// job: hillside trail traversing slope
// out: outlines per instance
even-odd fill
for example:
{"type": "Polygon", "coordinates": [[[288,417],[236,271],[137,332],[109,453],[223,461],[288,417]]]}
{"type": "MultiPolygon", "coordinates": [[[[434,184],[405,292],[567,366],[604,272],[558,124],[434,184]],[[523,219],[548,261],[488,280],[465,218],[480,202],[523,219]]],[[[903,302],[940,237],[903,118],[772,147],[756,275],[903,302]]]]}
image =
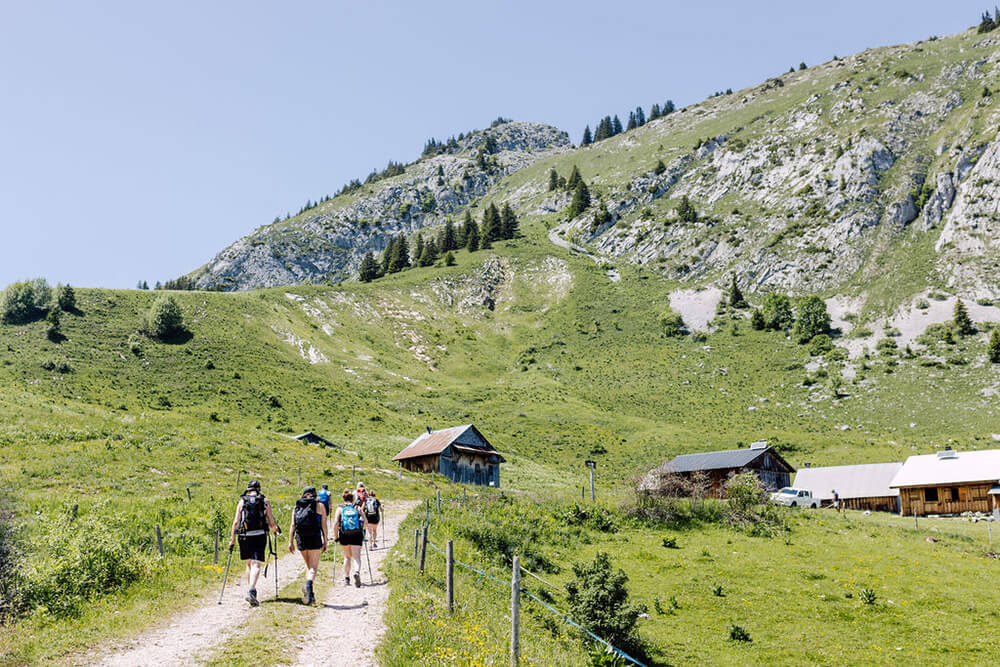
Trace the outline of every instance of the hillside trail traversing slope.
{"type": "Polygon", "coordinates": [[[383,617],[389,592],[382,565],[398,539],[400,521],[418,505],[417,501],[391,503],[388,507],[390,521],[384,521],[379,530],[378,549],[369,549],[374,585],[369,577],[368,563],[362,550],[362,587],[345,586],[341,577],[342,553],[338,550],[336,585],[331,588],[311,627],[300,639],[301,650],[294,664],[305,666],[321,665],[366,667],[378,665],[373,651],[385,630],[383,617]]]}
{"type": "MultiPolygon", "coordinates": [[[[559,234],[565,231],[565,226],[554,228],[550,230],[548,235],[549,239],[553,244],[563,248],[583,255],[589,258],[599,265],[605,260],[603,260],[586,249],[561,237],[559,234]]],[[[607,270],[607,277],[613,282],[618,282],[621,278],[619,273],[613,267],[607,270]]]]}

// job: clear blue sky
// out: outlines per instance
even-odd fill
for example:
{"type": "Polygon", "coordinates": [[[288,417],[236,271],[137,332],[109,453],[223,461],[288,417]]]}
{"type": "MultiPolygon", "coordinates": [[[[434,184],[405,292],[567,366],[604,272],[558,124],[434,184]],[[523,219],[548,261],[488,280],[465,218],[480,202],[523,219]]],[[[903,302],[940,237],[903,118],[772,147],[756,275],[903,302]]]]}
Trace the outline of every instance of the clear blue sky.
{"type": "Polygon", "coordinates": [[[867,48],[957,32],[977,22],[982,2],[856,0],[736,2],[455,1],[257,2],[38,2],[6,2],[0,10],[0,273],[0,285],[35,275],[80,286],[133,287],[138,280],[166,280],[195,269],[239,236],[392,160],[411,161],[427,140],[485,126],[498,115],[555,124],[578,141],[584,125],[604,116],[672,99],[680,106],[696,102],[717,90],[752,85],[803,61],[810,65],[867,48]]]}

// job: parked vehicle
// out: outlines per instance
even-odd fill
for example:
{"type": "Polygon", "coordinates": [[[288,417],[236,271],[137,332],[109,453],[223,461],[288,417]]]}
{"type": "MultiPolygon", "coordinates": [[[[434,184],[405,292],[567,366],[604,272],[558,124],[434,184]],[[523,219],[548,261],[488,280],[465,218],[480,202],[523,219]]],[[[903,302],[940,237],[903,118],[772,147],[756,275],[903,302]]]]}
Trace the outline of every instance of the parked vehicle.
{"type": "Polygon", "coordinates": [[[771,495],[772,502],[791,507],[802,507],[819,508],[821,501],[813,497],[812,492],[808,490],[798,489],[791,487],[785,487],[771,495]]]}

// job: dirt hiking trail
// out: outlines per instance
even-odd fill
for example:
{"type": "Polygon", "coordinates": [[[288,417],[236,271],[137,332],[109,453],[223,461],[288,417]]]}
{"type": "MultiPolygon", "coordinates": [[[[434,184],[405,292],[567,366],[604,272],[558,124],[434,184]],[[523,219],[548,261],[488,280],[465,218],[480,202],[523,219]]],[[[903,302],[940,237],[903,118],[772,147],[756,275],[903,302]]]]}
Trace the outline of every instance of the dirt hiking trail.
{"type": "Polygon", "coordinates": [[[383,562],[397,541],[400,522],[418,505],[418,501],[402,501],[389,504],[390,521],[379,526],[378,549],[369,549],[374,585],[369,577],[368,564],[362,549],[362,587],[346,586],[341,575],[343,556],[338,547],[337,564],[338,575],[311,627],[296,644],[301,649],[294,665],[307,666],[345,666],[366,667],[378,665],[373,651],[385,630],[383,616],[389,592],[388,584],[382,569],[383,562]]]}
{"type": "MultiPolygon", "coordinates": [[[[388,502],[389,520],[379,528],[378,549],[369,549],[374,585],[369,577],[368,564],[362,549],[362,588],[346,587],[340,574],[343,560],[339,545],[330,544],[337,549],[337,577],[321,607],[315,610],[315,618],[307,632],[295,640],[295,647],[300,651],[296,665],[376,665],[374,649],[385,630],[382,618],[388,596],[388,586],[381,566],[397,539],[399,523],[417,505],[417,501],[388,502]]],[[[235,553],[222,603],[218,604],[218,588],[206,594],[195,607],[183,612],[165,625],[130,639],[114,643],[108,649],[73,659],[70,664],[102,665],[106,667],[126,667],[200,664],[215,648],[236,637],[262,608],[252,608],[245,602],[246,584],[243,564],[235,553]]],[[[304,575],[304,564],[300,554],[287,554],[278,560],[279,583],[282,587],[304,575]]],[[[263,603],[274,598],[273,562],[266,579],[262,576],[257,585],[259,600],[263,603]]],[[[330,577],[330,562],[323,561],[318,577],[330,577]]],[[[278,537],[279,550],[287,545],[284,537],[278,537]]]]}

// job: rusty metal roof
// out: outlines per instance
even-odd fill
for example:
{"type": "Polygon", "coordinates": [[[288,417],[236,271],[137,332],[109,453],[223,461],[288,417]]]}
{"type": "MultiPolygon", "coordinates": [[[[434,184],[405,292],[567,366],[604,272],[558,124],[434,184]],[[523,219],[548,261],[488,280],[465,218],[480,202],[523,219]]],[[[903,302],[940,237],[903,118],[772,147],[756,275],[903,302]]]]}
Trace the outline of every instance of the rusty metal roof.
{"type": "MultiPolygon", "coordinates": [[[[471,428],[485,443],[486,440],[473,425],[467,424],[422,434],[402,451],[393,458],[394,461],[439,454],[471,428]]],[[[495,454],[496,450],[492,448],[477,448],[466,445],[465,448],[480,452],[495,454]]]]}

